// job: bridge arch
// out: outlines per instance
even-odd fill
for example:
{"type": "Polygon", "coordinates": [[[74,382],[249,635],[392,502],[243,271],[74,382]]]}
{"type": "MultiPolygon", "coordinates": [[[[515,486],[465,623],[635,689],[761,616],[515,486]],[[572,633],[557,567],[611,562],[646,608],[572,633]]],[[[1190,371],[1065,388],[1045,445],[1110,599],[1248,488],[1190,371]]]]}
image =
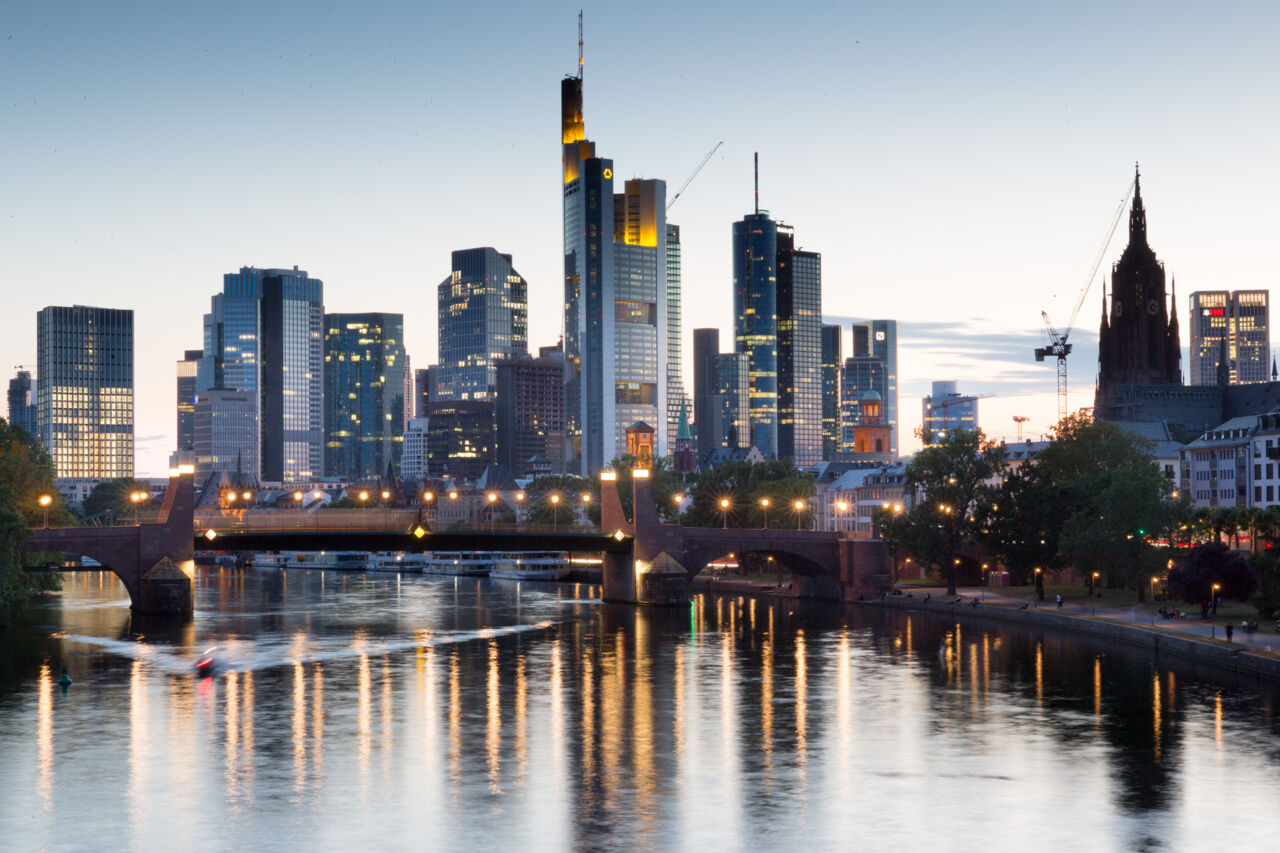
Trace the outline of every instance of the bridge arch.
{"type": "Polygon", "coordinates": [[[828,568],[816,560],[814,555],[776,545],[764,546],[743,545],[736,550],[731,550],[722,544],[707,543],[699,545],[688,545],[683,562],[691,581],[711,563],[733,555],[740,558],[747,556],[771,557],[780,562],[790,575],[797,595],[806,598],[841,600],[842,588],[833,568],[828,568]]]}

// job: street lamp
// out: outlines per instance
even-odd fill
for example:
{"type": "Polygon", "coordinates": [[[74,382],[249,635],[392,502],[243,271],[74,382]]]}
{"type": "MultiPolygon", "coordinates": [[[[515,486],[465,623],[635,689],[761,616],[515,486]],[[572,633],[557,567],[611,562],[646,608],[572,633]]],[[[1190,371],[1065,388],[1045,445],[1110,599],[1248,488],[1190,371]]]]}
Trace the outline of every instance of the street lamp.
{"type": "Polygon", "coordinates": [[[522,491],[517,491],[514,496],[516,503],[516,524],[520,525],[520,509],[522,504],[526,497],[525,493],[522,491]]]}
{"type": "Polygon", "coordinates": [[[837,521],[837,529],[843,532],[847,532],[845,528],[845,517],[850,505],[846,500],[838,500],[835,505],[840,517],[837,521]]]}
{"type": "Polygon", "coordinates": [[[139,516],[140,504],[146,500],[148,496],[146,492],[141,492],[135,491],[130,494],[130,499],[134,506],[135,516],[135,526],[139,524],[139,516]]]}
{"type": "Polygon", "coordinates": [[[1216,618],[1218,597],[1218,592],[1221,588],[1220,584],[1214,583],[1212,586],[1212,604],[1213,614],[1216,618]]]}
{"type": "Polygon", "coordinates": [[[1089,593],[1090,597],[1093,597],[1095,590],[1095,585],[1100,575],[1098,571],[1093,571],[1090,576],[1089,593]]]}
{"type": "Polygon", "coordinates": [[[1035,567],[1034,571],[1035,583],[1034,588],[1039,600],[1043,601],[1043,588],[1042,569],[1039,567],[1035,567]]]}
{"type": "Polygon", "coordinates": [[[560,494],[550,494],[550,500],[553,507],[553,532],[558,528],[558,508],[561,498],[560,494]]]}
{"type": "Polygon", "coordinates": [[[367,502],[369,498],[369,493],[366,491],[361,491],[358,496],[362,509],[362,521],[365,523],[361,526],[367,526],[367,502]]]}
{"type": "Polygon", "coordinates": [[[253,496],[250,491],[245,491],[243,494],[243,499],[247,502],[251,500],[253,496]]]}
{"type": "Polygon", "coordinates": [[[727,529],[727,512],[730,505],[730,501],[727,497],[719,499],[719,505],[722,510],[722,529],[727,529]]]}
{"type": "Polygon", "coordinates": [[[1153,602],[1155,599],[1155,591],[1158,580],[1158,576],[1151,576],[1151,597],[1153,602]]]}
{"type": "Polygon", "coordinates": [[[806,505],[805,501],[797,498],[793,503],[793,509],[797,512],[797,517],[796,521],[797,525],[796,529],[801,530],[801,522],[806,505]]]}
{"type": "Polygon", "coordinates": [[[39,497],[38,502],[44,511],[44,527],[48,529],[48,517],[49,507],[52,502],[52,496],[45,494],[39,497]]]}
{"type": "Polygon", "coordinates": [[[768,509],[770,505],[770,500],[767,496],[760,499],[760,504],[763,510],[764,529],[768,529],[768,509]]]}
{"type": "Polygon", "coordinates": [[[487,500],[489,504],[491,525],[491,534],[494,530],[494,519],[496,508],[496,503],[498,496],[496,492],[487,492],[487,500]]]}

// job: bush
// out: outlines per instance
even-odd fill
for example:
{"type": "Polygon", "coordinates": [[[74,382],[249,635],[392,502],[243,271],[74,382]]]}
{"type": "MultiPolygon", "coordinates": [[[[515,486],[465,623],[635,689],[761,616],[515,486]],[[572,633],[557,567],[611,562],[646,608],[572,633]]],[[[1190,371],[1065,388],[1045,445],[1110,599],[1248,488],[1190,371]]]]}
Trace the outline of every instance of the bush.
{"type": "Polygon", "coordinates": [[[1220,585],[1219,593],[1222,597],[1243,601],[1249,599],[1257,587],[1257,576],[1244,554],[1230,549],[1224,543],[1212,542],[1191,549],[1181,563],[1169,572],[1168,585],[1171,594],[1184,601],[1196,604],[1212,602],[1213,584],[1220,585]]]}

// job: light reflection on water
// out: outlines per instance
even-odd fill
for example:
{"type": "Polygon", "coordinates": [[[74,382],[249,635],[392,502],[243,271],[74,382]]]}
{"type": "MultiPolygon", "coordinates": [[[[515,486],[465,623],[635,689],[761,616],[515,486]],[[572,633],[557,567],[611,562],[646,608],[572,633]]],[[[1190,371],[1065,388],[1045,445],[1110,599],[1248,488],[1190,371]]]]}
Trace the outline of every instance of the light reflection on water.
{"type": "Polygon", "coordinates": [[[94,574],[69,577],[62,601],[39,614],[30,665],[0,685],[0,835],[9,849],[179,848],[186,849],[695,849],[917,849],[929,833],[944,849],[1212,849],[1229,825],[1233,844],[1264,844],[1271,839],[1280,792],[1280,735],[1276,693],[1211,675],[1154,666],[1144,655],[1071,638],[900,613],[704,596],[680,611],[602,606],[585,585],[545,586],[444,578],[218,571],[200,575],[196,620],[176,627],[129,618],[119,587],[94,574]],[[213,678],[197,679],[191,665],[198,652],[216,643],[228,668],[213,678]],[[55,682],[64,664],[76,682],[66,693],[55,682]]]}

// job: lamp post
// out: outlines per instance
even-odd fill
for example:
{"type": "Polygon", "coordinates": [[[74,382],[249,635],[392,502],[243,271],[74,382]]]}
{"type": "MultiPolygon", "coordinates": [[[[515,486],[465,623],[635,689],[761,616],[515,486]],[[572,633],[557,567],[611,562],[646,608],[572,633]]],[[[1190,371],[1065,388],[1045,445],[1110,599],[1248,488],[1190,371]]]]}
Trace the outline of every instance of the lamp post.
{"type": "Polygon", "coordinates": [[[426,515],[428,524],[430,524],[430,511],[435,497],[433,491],[428,490],[423,493],[423,500],[426,505],[426,515]]]}
{"type": "Polygon", "coordinates": [[[552,494],[550,497],[550,501],[553,507],[553,532],[558,529],[558,508],[561,498],[560,494],[552,494]]]}
{"type": "Polygon", "coordinates": [[[48,517],[49,507],[52,503],[52,499],[51,495],[45,494],[39,497],[38,502],[44,511],[44,528],[48,529],[48,517]]]}
{"type": "Polygon", "coordinates": [[[719,505],[722,511],[722,529],[727,529],[727,512],[730,505],[730,500],[726,497],[719,500],[719,505]]]}
{"type": "Polygon", "coordinates": [[[1220,584],[1214,583],[1212,586],[1212,612],[1216,618],[1218,597],[1218,592],[1221,588],[1220,584]]]}
{"type": "Polygon", "coordinates": [[[1034,589],[1038,600],[1043,601],[1042,570],[1040,567],[1035,567],[1034,572],[1034,589]]]}
{"type": "Polygon", "coordinates": [[[491,528],[491,534],[494,530],[494,526],[496,507],[496,502],[499,496],[494,492],[491,491],[487,493],[487,500],[489,505],[491,528]]]}
{"type": "Polygon", "coordinates": [[[361,491],[358,495],[362,510],[362,527],[367,527],[367,504],[369,497],[369,493],[366,491],[361,491]]]}
{"type": "Polygon", "coordinates": [[[141,492],[135,491],[130,494],[130,499],[134,506],[135,522],[135,527],[140,524],[139,512],[140,510],[140,504],[146,500],[148,496],[146,492],[141,492]]]}
{"type": "Polygon", "coordinates": [[[517,526],[521,523],[520,512],[522,504],[526,497],[525,493],[522,491],[517,491],[514,496],[516,503],[516,522],[517,526]]]}
{"type": "Polygon", "coordinates": [[[1151,576],[1151,598],[1154,603],[1156,596],[1155,592],[1158,580],[1158,576],[1151,576]]]}
{"type": "Polygon", "coordinates": [[[763,511],[763,525],[764,529],[768,530],[768,509],[770,505],[770,500],[767,496],[760,499],[760,504],[763,511]]]}
{"type": "Polygon", "coordinates": [[[801,530],[801,523],[806,505],[805,501],[797,498],[793,503],[793,508],[797,514],[796,519],[796,529],[801,530]]]}
{"type": "Polygon", "coordinates": [[[1093,571],[1090,576],[1089,581],[1089,593],[1090,597],[1094,597],[1095,586],[1099,577],[1099,572],[1093,571]]]}
{"type": "Polygon", "coordinates": [[[846,527],[846,514],[850,506],[848,502],[844,500],[838,500],[835,505],[839,514],[836,525],[837,530],[843,532],[847,532],[846,527]]]}

